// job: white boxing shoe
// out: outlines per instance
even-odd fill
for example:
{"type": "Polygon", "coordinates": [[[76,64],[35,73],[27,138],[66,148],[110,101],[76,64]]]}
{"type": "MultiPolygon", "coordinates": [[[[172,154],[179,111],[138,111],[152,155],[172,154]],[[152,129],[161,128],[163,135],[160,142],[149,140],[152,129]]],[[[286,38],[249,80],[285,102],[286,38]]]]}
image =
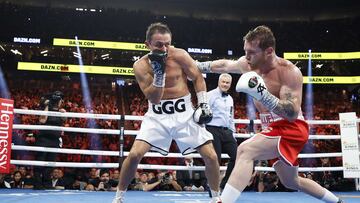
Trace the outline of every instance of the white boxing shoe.
{"type": "Polygon", "coordinates": [[[124,203],[124,198],[122,197],[115,197],[112,202],[113,203],[124,203]]]}
{"type": "Polygon", "coordinates": [[[222,203],[222,199],[221,201],[220,197],[213,197],[209,203],[222,203]]]}
{"type": "Polygon", "coordinates": [[[125,191],[121,191],[117,190],[116,194],[112,202],[113,203],[124,203],[124,197],[125,191]]]}

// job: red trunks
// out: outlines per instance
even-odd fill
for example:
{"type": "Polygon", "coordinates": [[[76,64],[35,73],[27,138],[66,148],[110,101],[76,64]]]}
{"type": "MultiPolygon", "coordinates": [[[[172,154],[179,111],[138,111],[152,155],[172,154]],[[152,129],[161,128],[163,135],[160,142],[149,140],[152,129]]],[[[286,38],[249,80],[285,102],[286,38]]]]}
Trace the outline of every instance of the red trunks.
{"type": "Polygon", "coordinates": [[[288,164],[293,166],[297,166],[298,164],[297,156],[301,151],[306,143],[308,139],[309,133],[309,127],[307,123],[303,120],[297,119],[296,121],[290,122],[286,120],[282,120],[276,121],[270,124],[268,128],[264,129],[260,134],[267,137],[281,137],[279,142],[278,149],[282,159],[288,164]]]}

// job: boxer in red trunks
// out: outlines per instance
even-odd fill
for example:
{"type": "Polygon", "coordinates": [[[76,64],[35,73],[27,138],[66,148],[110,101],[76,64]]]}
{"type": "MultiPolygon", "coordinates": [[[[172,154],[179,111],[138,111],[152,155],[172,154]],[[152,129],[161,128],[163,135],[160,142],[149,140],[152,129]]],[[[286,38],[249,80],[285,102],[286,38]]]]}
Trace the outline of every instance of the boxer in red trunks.
{"type": "Polygon", "coordinates": [[[236,89],[237,92],[244,92],[253,97],[255,105],[260,114],[260,118],[262,123],[263,131],[242,143],[238,148],[235,166],[221,196],[222,203],[234,203],[239,197],[241,193],[249,182],[253,171],[253,160],[263,160],[278,159],[273,166],[282,184],[288,188],[304,192],[316,198],[328,203],[337,203],[342,201],[332,193],[312,180],[304,178],[298,176],[298,166],[297,157],[307,141],[309,131],[307,123],[304,121],[301,110],[301,106],[303,79],[302,74],[298,68],[291,62],[277,56],[275,52],[275,38],[271,30],[265,26],[258,26],[244,37],[244,47],[245,55],[235,61],[222,59],[220,60],[204,62],[198,62],[197,66],[203,72],[213,72],[222,73],[226,72],[239,73],[243,73],[237,84],[236,89]]]}

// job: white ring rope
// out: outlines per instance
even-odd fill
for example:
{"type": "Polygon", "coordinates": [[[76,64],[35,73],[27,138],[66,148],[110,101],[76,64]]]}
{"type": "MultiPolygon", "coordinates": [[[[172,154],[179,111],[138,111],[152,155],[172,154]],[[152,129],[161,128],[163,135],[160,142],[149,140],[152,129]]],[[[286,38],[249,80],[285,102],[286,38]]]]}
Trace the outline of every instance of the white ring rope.
{"type": "MultiPolygon", "coordinates": [[[[119,120],[121,119],[121,115],[107,114],[100,114],[82,113],[66,112],[64,113],[52,111],[29,110],[21,109],[14,109],[14,112],[18,114],[33,115],[53,116],[60,117],[82,118],[102,119],[115,120],[119,120]]],[[[125,115],[125,119],[128,120],[143,120],[142,116],[125,115]]]]}
{"type": "MultiPolygon", "coordinates": [[[[40,125],[32,125],[18,124],[14,124],[13,127],[13,129],[17,129],[36,130],[44,130],[55,131],[74,132],[84,133],[95,134],[104,134],[115,135],[119,135],[120,131],[121,130],[109,129],[103,129],[87,128],[67,127],[56,126],[40,125]]],[[[137,132],[139,131],[133,130],[125,130],[124,133],[128,135],[137,135],[137,132]]]]}
{"type": "MultiPolygon", "coordinates": [[[[85,163],[63,162],[54,162],[40,161],[18,160],[11,160],[11,164],[20,165],[42,166],[49,167],[65,167],[88,168],[118,168],[118,163],[85,163]]],[[[157,165],[143,164],[139,164],[138,169],[164,170],[191,170],[204,171],[206,166],[190,166],[168,165],[157,165]]],[[[299,167],[299,172],[308,172],[329,171],[342,171],[344,167],[299,167]]],[[[271,167],[255,167],[255,170],[260,171],[276,171],[271,167]]],[[[219,170],[226,171],[226,166],[221,166],[219,170]]]]}
{"type": "MultiPolygon", "coordinates": [[[[55,116],[58,117],[70,117],[83,118],[104,119],[121,120],[121,115],[103,114],[78,113],[66,112],[65,113],[50,111],[29,110],[21,109],[14,109],[14,112],[18,114],[37,115],[55,116]]],[[[341,124],[339,120],[307,120],[308,125],[309,124],[318,125],[337,124],[341,124]]],[[[125,120],[142,120],[143,116],[142,116],[125,115],[125,120]]],[[[236,123],[245,124],[249,124],[251,120],[243,119],[234,119],[235,124],[236,123]]],[[[254,124],[260,124],[260,120],[254,120],[254,124]]],[[[356,122],[360,122],[360,118],[358,118],[356,122]]]]}
{"type": "MultiPolygon", "coordinates": [[[[37,130],[46,130],[55,131],[74,132],[83,133],[98,134],[102,134],[119,135],[120,131],[121,130],[109,129],[101,129],[87,128],[67,127],[56,126],[40,125],[32,125],[18,124],[14,124],[12,129],[16,129],[37,130]]],[[[327,139],[325,140],[334,139],[340,139],[340,135],[309,135],[309,139],[327,139]]],[[[246,134],[234,133],[235,138],[248,138],[252,137],[252,134],[246,134]]],[[[124,134],[129,135],[137,135],[138,131],[139,130],[126,130],[125,129],[124,134]]]]}
{"type": "MultiPolygon", "coordinates": [[[[12,129],[43,130],[47,130],[84,133],[97,134],[109,134],[118,135],[121,130],[109,129],[79,128],[75,127],[65,127],[41,125],[34,125],[14,124],[12,129]]],[[[116,168],[120,165],[117,163],[86,163],[64,162],[50,162],[42,161],[20,160],[11,160],[11,164],[21,165],[42,166],[60,167],[105,168],[116,168]]],[[[121,115],[100,114],[78,113],[74,113],[68,112],[64,113],[48,111],[27,110],[21,109],[14,109],[14,112],[18,114],[37,115],[41,115],[61,117],[88,118],[97,119],[102,119],[121,120],[121,115]]],[[[55,148],[27,146],[17,145],[13,145],[12,150],[19,150],[38,151],[71,154],[94,155],[115,156],[119,156],[119,152],[113,151],[89,150],[55,148]]],[[[177,170],[205,170],[205,166],[195,166],[191,167],[187,166],[169,165],[158,165],[139,164],[138,169],[177,170]]],[[[343,166],[339,167],[300,167],[298,172],[335,171],[343,171],[343,166]]],[[[299,154],[298,158],[310,158],[333,157],[341,157],[343,153],[339,152],[333,153],[300,154],[299,154]]],[[[341,124],[339,120],[307,120],[308,124],[319,125],[341,124]]],[[[340,139],[340,135],[310,135],[308,139],[340,139]]],[[[142,116],[125,115],[125,120],[143,120],[142,116]]],[[[273,167],[255,167],[255,170],[260,171],[274,171],[273,167]]],[[[234,133],[236,138],[248,138],[254,135],[252,134],[244,134],[234,133]]],[[[158,153],[147,152],[144,157],[164,157],[158,153]]],[[[245,119],[235,119],[234,123],[248,124],[251,122],[245,119]]],[[[178,153],[169,153],[167,157],[178,158],[185,157],[178,153]]],[[[125,130],[125,135],[137,135],[138,131],[136,130],[125,130]]],[[[188,156],[195,158],[201,158],[200,154],[192,154],[188,156]]],[[[227,154],[222,154],[221,158],[229,158],[227,154]]],[[[260,120],[254,120],[254,124],[260,124],[260,120]]],[[[219,170],[226,170],[226,166],[221,166],[219,170]]],[[[129,152],[124,152],[124,156],[128,156],[129,152]]],[[[360,118],[355,121],[360,122],[360,118]]]]}
{"type": "MultiPolygon", "coordinates": [[[[31,146],[17,145],[13,145],[11,150],[21,150],[32,151],[49,152],[67,154],[71,154],[92,155],[113,156],[119,156],[119,152],[115,151],[90,150],[71,149],[65,148],[54,148],[31,146]]],[[[335,152],[333,153],[313,153],[299,154],[298,158],[312,158],[333,157],[341,157],[343,153],[339,152],[335,152]]],[[[201,158],[200,154],[196,153],[188,155],[185,156],[179,153],[168,153],[167,158],[179,158],[188,157],[197,158],[201,158]]],[[[147,152],[144,157],[164,157],[164,156],[156,152],[147,152]]],[[[220,158],[228,158],[230,157],[226,154],[222,154],[220,158]]],[[[124,156],[128,156],[129,152],[124,152],[124,156]]]]}

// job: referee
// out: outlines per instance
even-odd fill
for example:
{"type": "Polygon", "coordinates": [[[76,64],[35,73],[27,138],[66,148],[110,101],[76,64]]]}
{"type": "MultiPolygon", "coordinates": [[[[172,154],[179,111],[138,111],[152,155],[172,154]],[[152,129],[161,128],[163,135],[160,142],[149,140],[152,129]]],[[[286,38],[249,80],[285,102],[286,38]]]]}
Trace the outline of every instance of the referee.
{"type": "Polygon", "coordinates": [[[228,154],[230,158],[225,176],[222,180],[220,184],[220,188],[223,189],[234,167],[236,158],[237,144],[236,140],[233,135],[235,131],[234,119],[234,104],[233,99],[227,92],[231,86],[232,78],[230,74],[224,73],[219,76],[218,83],[218,87],[208,92],[209,104],[211,109],[213,113],[213,119],[206,125],[206,129],[212,134],[214,139],[213,144],[219,160],[219,164],[221,164],[221,153],[223,152],[228,154]]]}

